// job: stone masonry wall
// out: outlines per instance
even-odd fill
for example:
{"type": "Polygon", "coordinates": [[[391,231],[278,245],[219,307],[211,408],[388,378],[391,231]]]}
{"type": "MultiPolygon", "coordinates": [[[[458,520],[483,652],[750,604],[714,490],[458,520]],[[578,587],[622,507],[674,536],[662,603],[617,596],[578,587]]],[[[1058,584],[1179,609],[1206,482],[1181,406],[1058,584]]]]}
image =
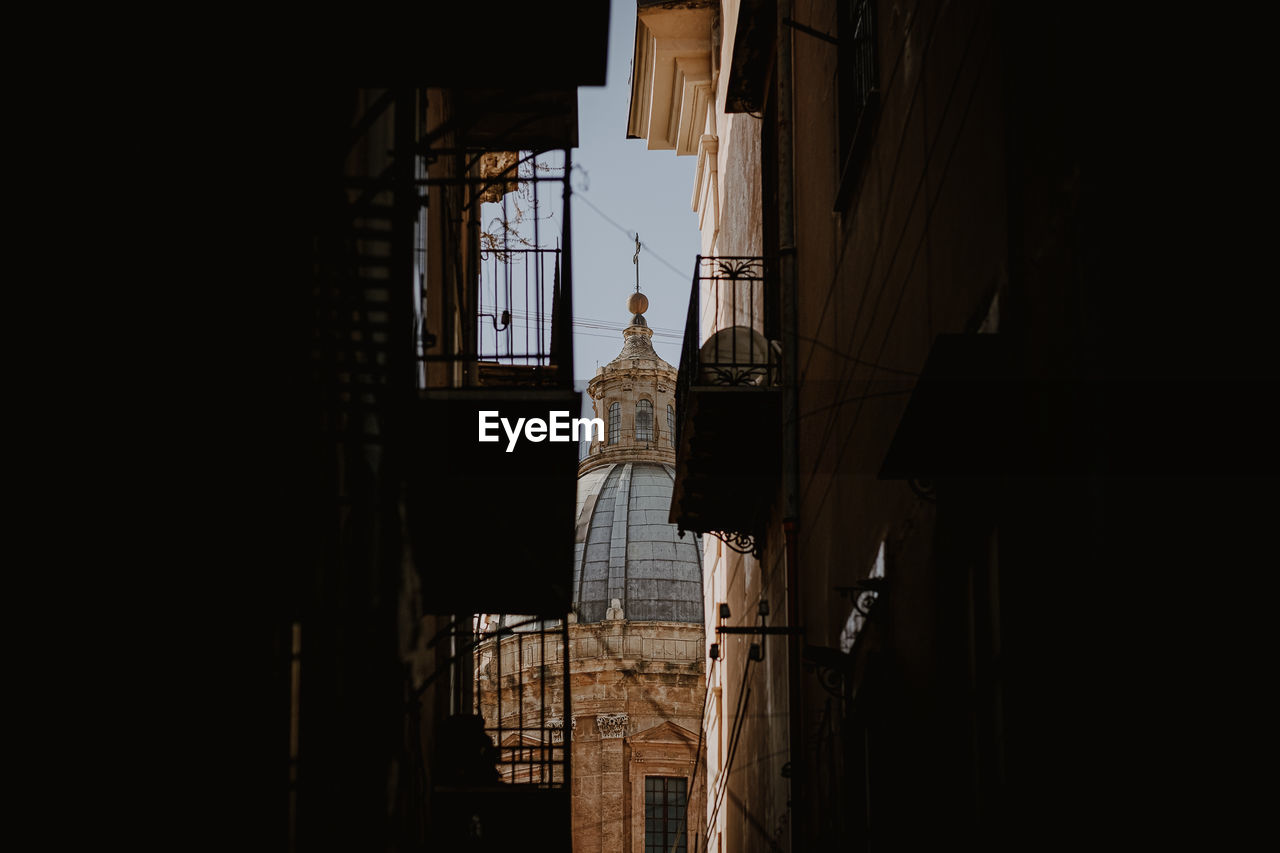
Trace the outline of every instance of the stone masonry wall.
{"type": "MultiPolygon", "coordinates": [[[[703,626],[689,623],[612,621],[569,625],[571,717],[564,718],[561,647],[549,637],[544,650],[535,637],[503,637],[501,700],[504,726],[515,725],[522,706],[527,724],[536,720],[544,696],[551,726],[545,734],[526,732],[525,744],[536,754],[530,735],[558,745],[568,730],[572,744],[571,770],[575,853],[642,853],[644,775],[681,776],[693,783],[690,793],[690,850],[705,810],[703,775],[693,780],[705,693],[705,647],[703,626]]],[[[499,693],[496,689],[497,664],[492,641],[477,649],[477,694],[487,726],[496,723],[499,693]]]]}

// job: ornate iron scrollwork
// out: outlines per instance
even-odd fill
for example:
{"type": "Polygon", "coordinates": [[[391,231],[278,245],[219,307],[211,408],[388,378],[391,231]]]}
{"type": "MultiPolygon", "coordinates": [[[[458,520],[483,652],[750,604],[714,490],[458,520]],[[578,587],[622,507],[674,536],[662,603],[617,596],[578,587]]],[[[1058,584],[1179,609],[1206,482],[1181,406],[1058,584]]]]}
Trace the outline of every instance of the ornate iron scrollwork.
{"type": "Polygon", "coordinates": [[[816,672],[821,687],[829,694],[837,698],[842,698],[844,690],[844,675],[841,670],[817,665],[816,672]]]}
{"type": "Polygon", "coordinates": [[[884,578],[880,577],[869,577],[849,586],[840,586],[834,587],[842,597],[848,597],[852,599],[854,608],[865,617],[869,615],[883,588],[884,578]]]}
{"type": "Polygon", "coordinates": [[[732,280],[745,279],[758,279],[763,277],[763,258],[736,258],[717,261],[717,273],[732,280]]]}
{"type": "Polygon", "coordinates": [[[756,537],[752,534],[733,531],[707,531],[712,535],[724,542],[727,547],[738,553],[746,554],[750,553],[758,559],[761,555],[761,549],[756,537]]]}
{"type": "Polygon", "coordinates": [[[823,689],[835,698],[843,698],[847,679],[852,671],[852,662],[850,656],[837,649],[806,644],[802,652],[806,665],[806,669],[815,672],[819,682],[823,689]]]}
{"type": "Polygon", "coordinates": [[[735,364],[727,366],[714,363],[708,363],[701,366],[701,384],[707,384],[721,386],[760,386],[766,384],[768,377],[767,367],[758,366],[753,363],[744,364],[735,364]]]}
{"type": "Polygon", "coordinates": [[[912,478],[908,480],[908,485],[917,496],[924,500],[931,502],[936,502],[937,496],[937,491],[936,484],[933,480],[918,478],[912,478]]]}

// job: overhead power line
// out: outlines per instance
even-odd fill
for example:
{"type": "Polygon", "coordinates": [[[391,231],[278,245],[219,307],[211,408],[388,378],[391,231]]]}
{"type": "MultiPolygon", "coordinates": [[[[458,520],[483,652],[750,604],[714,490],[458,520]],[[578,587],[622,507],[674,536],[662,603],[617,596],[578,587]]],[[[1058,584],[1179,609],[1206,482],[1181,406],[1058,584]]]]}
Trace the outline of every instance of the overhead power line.
{"type": "MultiPolygon", "coordinates": [[[[632,324],[594,318],[578,317],[572,320],[572,325],[585,328],[597,328],[618,331],[623,331],[632,324]]],[[[650,330],[656,335],[663,335],[683,337],[683,330],[679,328],[650,326],[650,330]]],[[[513,319],[529,319],[533,316],[529,311],[522,309],[515,309],[511,312],[513,319]]],[[[544,323],[550,323],[550,318],[544,315],[544,323]]]]}
{"type": "MultiPolygon", "coordinates": [[[[635,239],[636,231],[632,229],[628,229],[613,219],[588,199],[582,192],[574,193],[573,198],[581,201],[603,219],[626,236],[629,241],[635,239]]],[[[665,266],[682,279],[687,279],[690,274],[686,271],[682,271],[673,264],[655,252],[646,244],[641,241],[641,249],[665,266]]]]}

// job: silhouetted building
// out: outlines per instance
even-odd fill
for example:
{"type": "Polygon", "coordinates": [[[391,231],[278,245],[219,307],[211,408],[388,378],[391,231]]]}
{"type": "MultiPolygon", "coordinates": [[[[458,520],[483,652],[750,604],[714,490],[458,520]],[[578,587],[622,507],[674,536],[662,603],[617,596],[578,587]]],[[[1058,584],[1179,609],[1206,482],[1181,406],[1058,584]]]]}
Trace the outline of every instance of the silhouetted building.
{"type": "MultiPolygon", "coordinates": [[[[1238,453],[1209,414],[1179,412],[1180,338],[1164,320],[1191,321],[1195,312],[1144,296],[1141,267],[1173,256],[1153,179],[1130,185],[1139,149],[1107,71],[1109,24],[1064,4],[753,0],[639,3],[628,135],[698,161],[692,200],[701,232],[677,389],[677,464],[671,521],[705,536],[709,685],[706,839],[709,850],[897,850],[1050,846],[1172,812],[1161,806],[1130,813],[1125,779],[1168,796],[1174,750],[1172,655],[1147,656],[1157,580],[1141,550],[1159,550],[1169,566],[1190,564],[1161,534],[1175,517],[1198,554],[1210,549],[1200,519],[1211,514],[1204,490],[1232,495],[1229,515],[1250,509],[1244,494],[1196,478],[1211,472],[1274,471],[1274,454],[1238,453]]],[[[1216,358],[1206,377],[1231,376],[1230,361],[1216,358]]]]}
{"type": "MultiPolygon", "coordinates": [[[[490,849],[509,845],[535,815],[546,849],[570,849],[569,774],[550,787],[501,784],[492,763],[499,755],[473,716],[473,613],[514,612],[561,620],[570,609],[577,451],[573,443],[524,443],[513,454],[476,441],[476,410],[497,409],[512,417],[580,407],[572,382],[572,253],[568,198],[571,149],[577,144],[577,86],[604,84],[608,8],[580,8],[572,33],[547,8],[507,9],[502,26],[519,36],[483,62],[452,26],[429,29],[411,84],[396,88],[246,87],[228,92],[212,123],[241,146],[221,155],[235,167],[246,244],[227,247],[242,263],[232,280],[243,334],[228,336],[226,370],[252,369],[220,405],[243,420],[244,435],[230,434],[248,477],[237,484],[232,504],[242,518],[227,533],[247,532],[224,580],[252,604],[241,626],[252,633],[256,655],[237,675],[235,712],[245,718],[235,815],[261,831],[243,839],[247,847],[305,851],[490,849]],[[515,189],[544,219],[538,235],[487,234],[481,206],[512,204],[515,189]],[[501,286],[516,274],[532,285],[527,292],[501,286]],[[501,548],[477,548],[497,532],[505,538],[501,548]]],[[[563,772],[566,754],[544,757],[563,772]]]]}
{"type": "MultiPolygon", "coordinates": [[[[178,813],[169,847],[224,833],[232,846],[306,851],[570,848],[571,794],[595,785],[616,804],[619,760],[634,804],[680,802],[679,777],[693,778],[684,835],[700,850],[1080,849],[1091,846],[1232,848],[1271,803],[1257,779],[1272,755],[1270,592],[1279,432],[1266,182],[1265,52],[1233,18],[1074,4],[863,0],[639,0],[628,135],[699,162],[692,194],[702,239],[668,423],[658,369],[637,371],[631,395],[654,383],[652,422],[635,397],[620,397],[617,430],[660,454],[674,432],[675,461],[619,454],[607,439],[581,460],[572,444],[522,443],[515,453],[475,441],[476,411],[494,407],[513,417],[578,408],[570,377],[574,269],[566,200],[578,86],[603,84],[607,4],[481,6],[472,27],[429,26],[402,88],[327,88],[281,79],[129,91],[162,128],[118,127],[146,169],[115,169],[129,184],[132,257],[166,277],[131,360],[111,365],[111,411],[183,484],[129,510],[145,526],[138,539],[165,541],[159,607],[174,623],[139,646],[148,681],[195,683],[191,703],[159,706],[177,729],[161,785],[216,811],[202,822],[178,813]],[[707,700],[701,751],[688,746],[686,709],[634,719],[614,661],[655,661],[629,624],[666,597],[614,574],[613,543],[653,544],[635,524],[684,528],[675,553],[702,545],[707,700]],[[575,691],[530,699],[517,741],[493,740],[476,710],[478,614],[527,614],[568,685],[572,636],[623,644],[575,708],[575,691]],[[516,204],[514,190],[559,213],[554,235],[490,231],[481,205],[516,204]],[[666,519],[616,514],[617,499],[663,499],[665,465],[674,470],[666,519]],[[642,749],[706,763],[648,774],[628,769],[642,749]],[[179,449],[162,442],[176,420],[200,422],[207,434],[179,449]],[[209,672],[186,660],[188,643],[206,637],[218,652],[209,672]],[[608,559],[591,559],[611,493],[608,559]],[[600,756],[600,768],[568,760],[575,744],[600,756]],[[527,298],[504,286],[517,273],[536,284],[527,298]],[[190,410],[168,403],[174,388],[195,389],[190,410]],[[155,667],[150,650],[177,650],[176,666],[155,667]],[[218,709],[207,725],[188,721],[205,703],[218,709]],[[194,121],[169,124],[184,103],[194,121]]],[[[699,665],[683,651],[660,666],[691,703],[699,665]]],[[[686,646],[702,629],[684,613],[664,625],[686,646]]],[[[600,846],[635,837],[598,822],[600,846]]]]}

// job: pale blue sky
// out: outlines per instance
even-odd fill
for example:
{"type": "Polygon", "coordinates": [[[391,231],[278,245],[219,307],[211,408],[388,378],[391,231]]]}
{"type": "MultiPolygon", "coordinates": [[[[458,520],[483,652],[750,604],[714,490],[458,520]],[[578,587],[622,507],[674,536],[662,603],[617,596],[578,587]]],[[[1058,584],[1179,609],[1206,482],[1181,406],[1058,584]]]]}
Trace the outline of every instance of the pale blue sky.
{"type": "MultiPolygon", "coordinates": [[[[651,328],[682,331],[687,313],[692,273],[699,245],[696,214],[690,208],[696,156],[676,156],[674,151],[650,151],[642,139],[625,139],[630,97],[629,75],[635,39],[635,0],[613,0],[611,7],[607,85],[579,88],[579,147],[571,154],[581,170],[572,180],[577,194],[572,208],[573,244],[574,312],[577,322],[590,318],[624,325],[629,319],[625,302],[635,285],[634,240],[602,217],[589,203],[633,235],[637,229],[647,250],[640,253],[640,283],[651,304],[646,316],[651,328]],[[658,256],[679,271],[671,270],[658,256]]],[[[584,382],[618,353],[623,343],[620,332],[574,326],[575,376],[584,382]]],[[[664,359],[678,366],[680,346],[673,338],[655,334],[655,348],[664,359]]]]}
{"type": "MultiPolygon", "coordinates": [[[[652,343],[660,356],[678,368],[693,269],[700,242],[696,215],[690,207],[697,158],[668,150],[650,151],[645,140],[625,138],[630,100],[630,70],[635,40],[635,0],[612,0],[606,85],[578,89],[579,146],[571,154],[575,166],[572,183],[575,385],[582,391],[597,368],[616,357],[623,345],[621,330],[630,320],[625,303],[635,287],[635,231],[641,235],[640,284],[650,303],[645,317],[655,333],[652,343]]],[[[524,186],[519,199],[509,194],[501,204],[484,204],[481,217],[490,233],[501,235],[500,221],[513,223],[511,233],[547,248],[556,245],[559,228],[558,187],[543,183],[544,205],[536,218],[524,186]],[[540,220],[537,240],[532,229],[534,218],[540,220]],[[522,219],[513,218],[513,210],[523,207],[522,219]]],[[[521,310],[512,322],[516,350],[525,349],[521,338],[528,330],[521,310]]],[[[490,278],[482,276],[483,310],[493,311],[490,278]]],[[[493,319],[480,318],[482,345],[495,333],[486,326],[493,319]]],[[[555,151],[540,158],[540,164],[559,167],[560,156],[555,151]]],[[[518,290],[523,267],[513,268],[518,290]]],[[[517,292],[514,308],[526,308],[517,292]]],[[[591,412],[588,397],[582,411],[591,412]]]]}

